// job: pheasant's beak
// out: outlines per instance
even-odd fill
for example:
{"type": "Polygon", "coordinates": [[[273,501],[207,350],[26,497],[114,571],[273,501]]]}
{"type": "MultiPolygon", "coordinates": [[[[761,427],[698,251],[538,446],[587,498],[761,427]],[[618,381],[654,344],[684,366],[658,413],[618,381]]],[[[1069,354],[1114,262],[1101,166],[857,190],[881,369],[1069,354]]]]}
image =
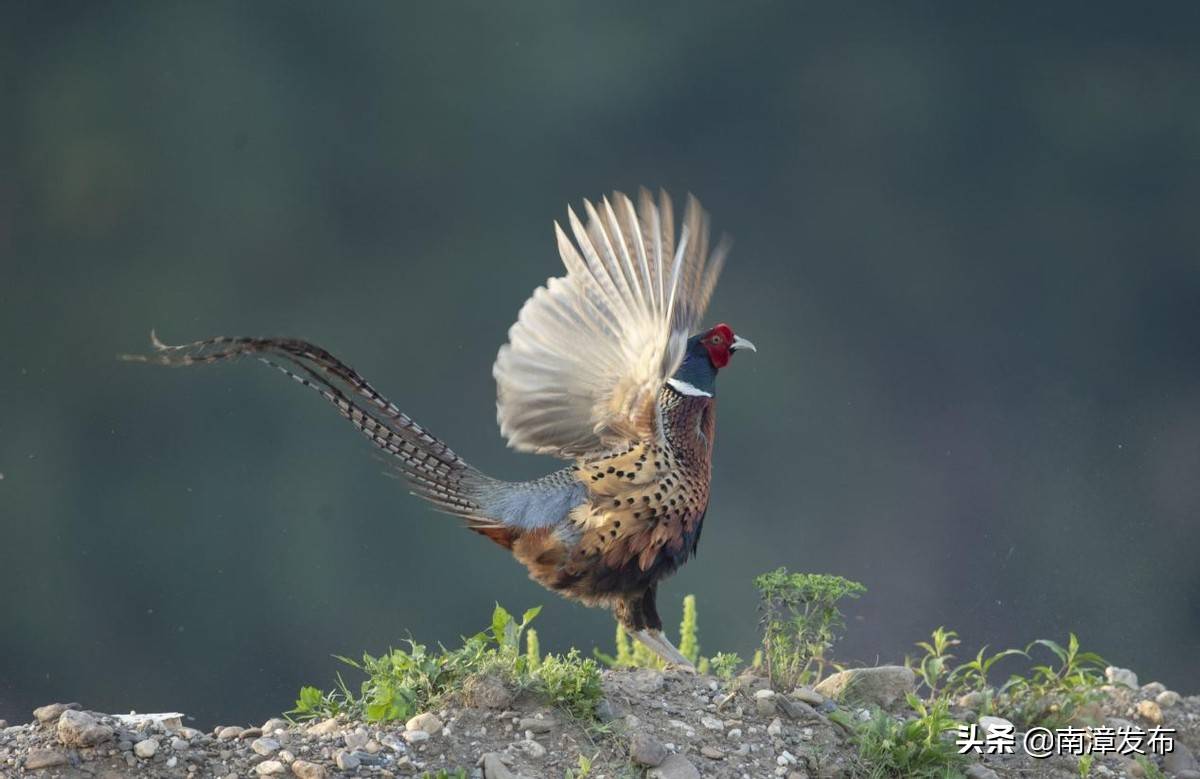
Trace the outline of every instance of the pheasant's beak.
{"type": "Polygon", "coordinates": [[[756,352],[757,350],[754,344],[749,340],[736,335],[735,335],[730,347],[730,351],[737,351],[743,349],[747,349],[756,352]]]}

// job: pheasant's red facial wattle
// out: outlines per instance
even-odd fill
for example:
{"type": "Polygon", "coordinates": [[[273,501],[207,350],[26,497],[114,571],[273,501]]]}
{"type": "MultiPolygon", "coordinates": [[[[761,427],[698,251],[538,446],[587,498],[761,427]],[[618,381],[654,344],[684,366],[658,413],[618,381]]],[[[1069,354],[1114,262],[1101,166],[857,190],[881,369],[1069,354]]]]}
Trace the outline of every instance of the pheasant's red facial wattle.
{"type": "Polygon", "coordinates": [[[725,367],[729,363],[732,352],[731,348],[736,336],[733,331],[728,325],[721,323],[709,330],[701,340],[707,351],[711,362],[715,368],[720,369],[725,367]]]}

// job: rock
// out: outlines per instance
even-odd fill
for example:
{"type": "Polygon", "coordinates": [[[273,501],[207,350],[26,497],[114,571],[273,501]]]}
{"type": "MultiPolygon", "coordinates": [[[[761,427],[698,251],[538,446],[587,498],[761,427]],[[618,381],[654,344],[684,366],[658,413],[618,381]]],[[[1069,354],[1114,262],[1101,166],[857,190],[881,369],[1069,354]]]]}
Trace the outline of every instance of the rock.
{"type": "Polygon", "coordinates": [[[53,703],[33,709],[33,715],[38,722],[42,724],[47,724],[56,721],[64,711],[71,709],[79,709],[81,704],[75,703],[53,703]]]}
{"type": "Polygon", "coordinates": [[[596,719],[602,723],[607,723],[612,721],[618,717],[617,713],[611,703],[607,698],[602,698],[596,705],[595,713],[596,719]]]}
{"type": "Polygon", "coordinates": [[[1152,681],[1141,686],[1141,692],[1150,697],[1155,697],[1166,689],[1165,685],[1160,682],[1152,681]]]}
{"type": "Polygon", "coordinates": [[[557,724],[555,720],[551,718],[533,717],[521,718],[518,727],[521,731],[530,731],[534,733],[546,733],[552,731],[557,724]]]}
{"type": "Polygon", "coordinates": [[[410,744],[414,744],[426,741],[430,738],[430,734],[428,732],[421,730],[408,730],[403,733],[403,739],[410,744]]]}
{"type": "Polygon", "coordinates": [[[225,726],[217,729],[216,736],[217,739],[222,741],[236,739],[243,733],[243,728],[236,726],[225,726]]]}
{"type": "Polygon", "coordinates": [[[958,706],[969,710],[976,711],[983,707],[986,701],[986,696],[981,691],[971,691],[959,697],[956,702],[958,706]]]}
{"type": "Polygon", "coordinates": [[[720,719],[709,716],[701,716],[701,725],[707,730],[720,731],[724,730],[724,722],[720,719]]]}
{"type": "Polygon", "coordinates": [[[326,769],[321,765],[303,760],[296,760],[291,765],[291,771],[299,779],[327,779],[328,774],[326,769]]]}
{"type": "Polygon", "coordinates": [[[1177,777],[1188,771],[1200,772],[1200,764],[1186,744],[1176,738],[1174,742],[1174,749],[1163,756],[1163,768],[1169,774],[1173,774],[1177,777]]]}
{"type": "Polygon", "coordinates": [[[280,742],[274,738],[264,737],[260,737],[251,742],[251,749],[260,756],[267,756],[272,754],[280,749],[280,742]]]}
{"type": "Polygon", "coordinates": [[[515,779],[514,775],[503,762],[499,753],[493,752],[483,753],[478,764],[482,769],[483,779],[515,779]]]}
{"type": "Polygon", "coordinates": [[[275,757],[286,765],[290,765],[296,759],[294,754],[287,750],[280,750],[275,757]]]}
{"type": "Polygon", "coordinates": [[[694,765],[683,756],[678,754],[671,754],[659,766],[651,770],[647,775],[648,779],[700,779],[700,774],[694,765]]]}
{"type": "Polygon", "coordinates": [[[1011,734],[1015,734],[1015,728],[1012,722],[1004,718],[993,716],[981,716],[978,720],[978,724],[983,731],[985,736],[989,735],[1006,733],[1011,734]]]}
{"type": "Polygon", "coordinates": [[[152,758],[157,754],[159,747],[159,742],[153,738],[148,738],[137,742],[134,746],[133,751],[136,756],[143,759],[148,759],[152,758]]]}
{"type": "MultiPolygon", "coordinates": [[[[364,748],[370,739],[369,734],[366,729],[361,727],[343,734],[343,738],[346,748],[353,752],[364,748]]],[[[430,732],[428,728],[419,728],[412,728],[415,730],[426,730],[430,732]]]]}
{"type": "Polygon", "coordinates": [[[783,696],[777,696],[774,701],[778,710],[793,720],[821,719],[813,707],[807,703],[797,700],[791,700],[783,696]]]}
{"type": "Polygon", "coordinates": [[[361,763],[359,759],[354,753],[343,750],[339,750],[335,755],[335,763],[340,770],[347,771],[352,771],[358,769],[361,763]]]}
{"type": "Polygon", "coordinates": [[[644,695],[649,695],[657,692],[661,690],[665,687],[665,678],[662,672],[652,669],[640,669],[631,673],[628,679],[629,685],[636,691],[644,695]]]}
{"type": "Polygon", "coordinates": [[[65,765],[69,762],[66,755],[53,749],[41,748],[31,748],[28,753],[25,760],[25,769],[29,771],[65,765]]]}
{"type": "Polygon", "coordinates": [[[637,764],[648,767],[657,767],[666,759],[667,751],[663,744],[644,732],[636,732],[630,737],[629,744],[630,759],[637,764]]]}
{"type": "Polygon", "coordinates": [[[742,729],[738,728],[733,728],[726,734],[728,739],[733,740],[737,740],[742,738],[743,734],[742,729]]]}
{"type": "Polygon", "coordinates": [[[724,759],[724,754],[720,749],[706,745],[701,747],[700,752],[704,757],[714,760],[719,760],[724,759]]]}
{"type": "Polygon", "coordinates": [[[772,737],[779,737],[782,733],[782,721],[777,717],[767,726],[766,730],[767,734],[772,737]]]}
{"type": "Polygon", "coordinates": [[[834,700],[877,705],[886,709],[898,701],[904,700],[906,694],[915,690],[915,674],[911,669],[901,666],[877,666],[879,667],[851,669],[831,675],[817,685],[814,691],[834,700]]]}
{"type": "Polygon", "coordinates": [[[306,732],[310,735],[317,736],[326,736],[337,732],[341,729],[341,725],[336,718],[331,717],[313,725],[309,726],[306,732]]]}
{"type": "Polygon", "coordinates": [[[438,733],[443,729],[443,722],[434,714],[430,712],[424,712],[413,717],[407,721],[405,728],[410,731],[424,731],[431,734],[438,733]]]}
{"type": "Polygon", "coordinates": [[[259,737],[263,735],[262,729],[257,727],[250,727],[244,729],[239,733],[238,738],[244,740],[250,740],[259,737]]]}
{"type": "Polygon", "coordinates": [[[545,747],[537,741],[530,739],[526,739],[515,743],[511,746],[517,750],[523,752],[530,757],[536,759],[540,759],[544,757],[547,751],[545,747]]]}
{"type": "Polygon", "coordinates": [[[277,760],[267,760],[258,764],[255,768],[256,773],[260,775],[270,775],[283,774],[286,770],[284,764],[277,760]]]}
{"type": "Polygon", "coordinates": [[[1138,716],[1145,720],[1153,725],[1162,725],[1164,718],[1161,709],[1155,701],[1143,700],[1137,704],[1136,711],[1138,716]]]}
{"type": "Polygon", "coordinates": [[[1179,693],[1171,690],[1164,690],[1157,695],[1155,699],[1158,704],[1163,707],[1173,707],[1179,705],[1181,701],[1181,697],[1179,693]]]}
{"type": "Polygon", "coordinates": [[[178,737],[173,737],[170,743],[171,748],[175,751],[182,751],[187,750],[190,746],[190,742],[185,739],[178,737]]]}
{"type": "Polygon", "coordinates": [[[1131,670],[1109,665],[1105,670],[1106,677],[1110,684],[1124,686],[1135,690],[1139,688],[1138,679],[1136,673],[1131,670]]]}
{"type": "Polygon", "coordinates": [[[496,709],[503,709],[509,706],[513,699],[513,694],[500,678],[489,675],[483,675],[471,679],[464,687],[463,693],[464,701],[467,705],[475,708],[496,709]]]}
{"type": "Polygon", "coordinates": [[[811,688],[806,686],[798,686],[792,692],[790,697],[803,702],[812,706],[817,706],[825,702],[825,697],[811,688]]]}
{"type": "Polygon", "coordinates": [[[280,718],[271,718],[264,723],[261,728],[262,733],[269,736],[277,730],[285,730],[288,728],[288,724],[287,720],[280,718]]]}
{"type": "Polygon", "coordinates": [[[977,763],[970,766],[966,771],[966,775],[967,779],[999,779],[998,774],[992,769],[977,763]]]}
{"type": "Polygon", "coordinates": [[[9,727],[9,725],[8,721],[4,719],[0,719],[0,730],[3,730],[9,727]]]}
{"type": "Polygon", "coordinates": [[[71,747],[92,747],[109,740],[113,737],[114,731],[112,727],[102,724],[92,715],[83,711],[71,710],[64,710],[60,716],[57,725],[57,738],[63,745],[71,747]]]}
{"type": "Polygon", "coordinates": [[[755,705],[759,715],[763,717],[772,717],[776,712],[775,694],[773,690],[766,689],[756,691],[754,695],[755,705]]]}

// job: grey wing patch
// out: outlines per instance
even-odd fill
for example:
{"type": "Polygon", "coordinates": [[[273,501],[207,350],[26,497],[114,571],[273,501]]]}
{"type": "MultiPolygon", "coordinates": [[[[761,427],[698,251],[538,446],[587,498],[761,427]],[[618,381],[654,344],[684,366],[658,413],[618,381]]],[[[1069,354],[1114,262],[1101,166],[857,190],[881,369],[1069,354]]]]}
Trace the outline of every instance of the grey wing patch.
{"type": "Polygon", "coordinates": [[[481,513],[505,525],[526,530],[553,526],[562,521],[570,511],[587,499],[585,486],[572,477],[570,469],[565,469],[536,480],[521,482],[509,482],[490,480],[475,489],[473,496],[481,508],[481,513]]]}

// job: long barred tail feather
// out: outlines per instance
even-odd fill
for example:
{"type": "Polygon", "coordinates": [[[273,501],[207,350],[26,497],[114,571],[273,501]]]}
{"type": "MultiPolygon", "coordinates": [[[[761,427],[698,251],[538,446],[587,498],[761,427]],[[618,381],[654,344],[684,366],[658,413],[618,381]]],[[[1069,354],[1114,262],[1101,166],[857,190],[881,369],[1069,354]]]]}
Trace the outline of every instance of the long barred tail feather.
{"type": "Polygon", "coordinates": [[[302,340],[286,338],[217,337],[181,345],[165,345],[152,330],[151,340],[155,353],[147,355],[118,355],[123,360],[178,367],[229,361],[244,357],[254,357],[321,395],[375,445],[396,458],[395,467],[409,482],[413,493],[429,501],[442,511],[479,522],[490,523],[475,497],[479,489],[493,481],[468,464],[446,445],[405,414],[353,369],[322,348],[302,340]]]}

